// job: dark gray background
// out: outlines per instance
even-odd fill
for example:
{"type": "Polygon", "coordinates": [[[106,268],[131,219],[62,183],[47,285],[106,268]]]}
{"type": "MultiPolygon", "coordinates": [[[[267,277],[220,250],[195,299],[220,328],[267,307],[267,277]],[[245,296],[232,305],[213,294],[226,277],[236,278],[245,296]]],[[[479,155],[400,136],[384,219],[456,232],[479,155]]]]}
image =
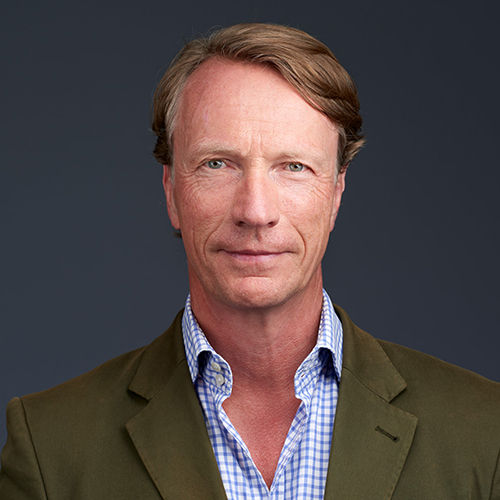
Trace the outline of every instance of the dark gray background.
{"type": "Polygon", "coordinates": [[[187,289],[182,243],[172,236],[161,189],[161,170],[152,157],[153,138],[148,126],[152,92],[168,63],[185,41],[214,27],[245,21],[269,21],[299,26],[328,44],[358,83],[368,144],[349,169],[347,192],[325,261],[325,284],[334,300],[345,307],[360,326],[381,337],[416,348],[498,380],[500,246],[498,190],[499,71],[496,3],[425,0],[417,2],[359,0],[355,2],[211,2],[125,1],[115,2],[10,2],[1,12],[2,89],[1,96],[1,261],[0,444],[5,440],[4,408],[11,397],[45,389],[94,367],[109,358],[151,341],[168,326],[174,313],[182,306],[187,289]]]}

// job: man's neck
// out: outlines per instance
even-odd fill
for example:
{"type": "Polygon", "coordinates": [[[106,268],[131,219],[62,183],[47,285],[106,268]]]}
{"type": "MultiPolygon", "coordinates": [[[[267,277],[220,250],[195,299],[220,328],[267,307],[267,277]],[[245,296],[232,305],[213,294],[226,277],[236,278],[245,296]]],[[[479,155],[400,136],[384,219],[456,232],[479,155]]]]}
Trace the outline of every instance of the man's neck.
{"type": "Polygon", "coordinates": [[[292,297],[282,305],[264,309],[237,309],[207,298],[205,294],[192,294],[191,301],[194,315],[214,349],[231,365],[235,387],[271,392],[293,387],[293,377],[298,367],[312,349],[316,342],[322,306],[322,287],[321,283],[312,290],[307,290],[292,297]]]}

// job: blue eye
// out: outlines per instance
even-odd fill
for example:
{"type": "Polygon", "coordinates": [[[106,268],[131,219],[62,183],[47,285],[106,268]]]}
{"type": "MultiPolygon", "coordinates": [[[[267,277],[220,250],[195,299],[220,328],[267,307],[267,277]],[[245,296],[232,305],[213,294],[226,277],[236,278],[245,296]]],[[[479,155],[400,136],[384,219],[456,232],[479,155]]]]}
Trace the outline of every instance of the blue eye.
{"type": "Polygon", "coordinates": [[[287,165],[287,169],[292,172],[301,172],[306,168],[302,163],[296,162],[292,162],[287,165]]]}
{"type": "Polygon", "coordinates": [[[219,160],[215,159],[217,160],[210,160],[206,162],[207,166],[211,169],[219,169],[223,167],[224,166],[224,162],[223,160],[219,160]]]}

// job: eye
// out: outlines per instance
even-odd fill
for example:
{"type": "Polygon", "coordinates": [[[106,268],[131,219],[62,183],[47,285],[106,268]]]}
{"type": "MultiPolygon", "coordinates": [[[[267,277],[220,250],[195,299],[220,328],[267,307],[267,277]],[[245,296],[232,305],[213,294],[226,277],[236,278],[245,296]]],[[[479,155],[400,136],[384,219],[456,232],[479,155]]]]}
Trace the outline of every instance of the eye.
{"type": "Polygon", "coordinates": [[[304,171],[306,167],[302,163],[298,162],[290,162],[292,163],[288,163],[286,167],[289,171],[294,172],[300,172],[304,171]]]}
{"type": "Polygon", "coordinates": [[[207,166],[211,169],[218,169],[222,168],[225,164],[226,163],[222,160],[216,159],[212,160],[208,160],[206,163],[207,166]]]}

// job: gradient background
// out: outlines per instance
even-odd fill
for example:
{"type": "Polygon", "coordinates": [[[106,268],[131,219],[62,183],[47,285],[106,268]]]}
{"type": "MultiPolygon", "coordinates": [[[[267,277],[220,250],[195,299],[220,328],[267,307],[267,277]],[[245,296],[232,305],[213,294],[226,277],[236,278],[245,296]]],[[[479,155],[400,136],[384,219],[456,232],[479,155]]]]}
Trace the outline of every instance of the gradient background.
{"type": "Polygon", "coordinates": [[[165,330],[185,299],[187,284],[182,243],[171,235],[161,184],[161,169],[151,155],[154,140],[148,124],[153,90],[172,57],[187,40],[212,28],[244,21],[271,21],[301,27],[329,45],[357,82],[368,144],[350,167],[343,205],[324,263],[325,284],[335,302],[344,306],[359,325],[375,335],[421,350],[499,381],[500,256],[498,147],[500,100],[498,9],[496,2],[431,1],[281,2],[183,2],[122,0],[118,2],[11,2],[2,8],[0,25],[2,62],[0,177],[1,202],[0,289],[0,446],[5,440],[5,406],[11,397],[45,389],[88,370],[114,356],[149,342],[165,330]]]}

